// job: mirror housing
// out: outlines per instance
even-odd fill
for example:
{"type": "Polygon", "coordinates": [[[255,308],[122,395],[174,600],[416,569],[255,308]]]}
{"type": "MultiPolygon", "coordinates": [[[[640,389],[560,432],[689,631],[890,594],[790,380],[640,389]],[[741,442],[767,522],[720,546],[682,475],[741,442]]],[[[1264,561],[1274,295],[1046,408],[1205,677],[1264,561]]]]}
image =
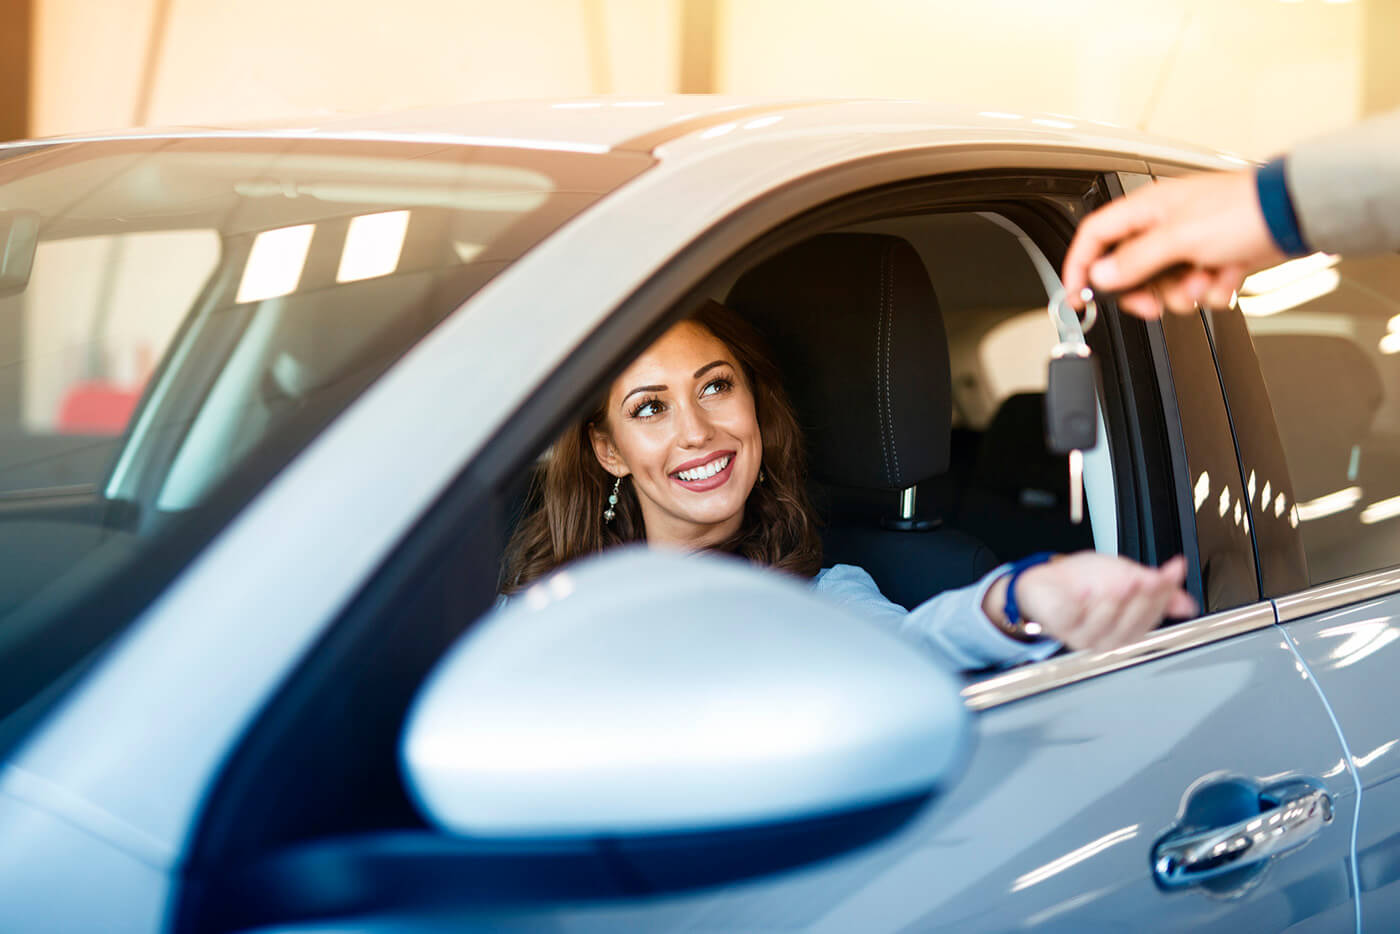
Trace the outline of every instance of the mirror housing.
{"type": "MultiPolygon", "coordinates": [[[[956,680],[931,657],[899,637],[816,595],[801,581],[730,558],[628,547],[566,567],[506,602],[449,650],[421,690],[408,717],[400,754],[408,787],[428,821],[455,836],[478,841],[656,840],[819,824],[841,816],[879,815],[888,825],[891,807],[923,802],[952,781],[969,747],[969,720],[956,680]]],[[[917,810],[905,808],[896,826],[917,810]]]]}

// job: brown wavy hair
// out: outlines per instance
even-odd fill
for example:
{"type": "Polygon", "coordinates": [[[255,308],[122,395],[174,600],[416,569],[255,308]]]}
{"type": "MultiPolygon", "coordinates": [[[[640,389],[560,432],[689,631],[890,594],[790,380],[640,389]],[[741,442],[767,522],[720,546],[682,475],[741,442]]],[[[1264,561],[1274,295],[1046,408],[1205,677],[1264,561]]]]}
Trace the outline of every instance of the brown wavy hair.
{"type": "MultiPolygon", "coordinates": [[[[718,302],[709,301],[690,318],[705,327],[732,352],[752,390],[762,440],[764,480],[754,486],[746,502],[743,521],[737,534],[713,549],[737,554],[755,563],[810,578],[821,568],[821,548],[815,515],[806,492],[806,463],[801,428],[784,390],[780,372],[765,351],[761,337],[744,318],[718,302]]],[[[615,478],[598,463],[589,436],[590,427],[606,425],[606,392],[588,417],[566,430],[550,449],[532,484],[527,509],[506,549],[500,590],[515,593],[562,564],[613,546],[646,540],[640,504],[630,482],[623,481],[613,521],[605,522],[602,515],[615,478]]]]}

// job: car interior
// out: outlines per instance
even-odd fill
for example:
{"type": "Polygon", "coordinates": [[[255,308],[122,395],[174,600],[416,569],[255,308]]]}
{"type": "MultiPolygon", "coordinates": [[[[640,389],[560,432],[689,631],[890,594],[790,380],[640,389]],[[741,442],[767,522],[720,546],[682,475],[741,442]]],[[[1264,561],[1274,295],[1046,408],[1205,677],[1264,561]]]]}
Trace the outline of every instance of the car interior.
{"type": "Polygon", "coordinates": [[[1044,424],[1045,374],[1058,333],[1048,314],[1049,289],[1059,284],[1039,248],[1007,218],[987,212],[957,212],[890,219],[819,234],[745,269],[711,294],[755,324],[780,368],[806,437],[810,491],[823,523],[824,565],[851,563],[869,571],[887,598],[910,609],[938,593],[972,583],[999,564],[1042,550],[1065,551],[1095,548],[1095,532],[1107,527],[1101,547],[1113,552],[1114,491],[1104,442],[1085,459],[1101,469],[1086,472],[1088,514],[1080,524],[1070,521],[1068,457],[1047,451],[1044,424]]]}

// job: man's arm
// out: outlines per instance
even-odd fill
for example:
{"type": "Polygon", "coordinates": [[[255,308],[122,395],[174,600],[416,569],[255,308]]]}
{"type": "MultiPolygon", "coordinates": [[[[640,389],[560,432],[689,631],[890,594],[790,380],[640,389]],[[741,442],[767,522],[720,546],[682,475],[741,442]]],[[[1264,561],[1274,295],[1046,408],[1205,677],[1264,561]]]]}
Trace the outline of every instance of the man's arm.
{"type": "Polygon", "coordinates": [[[1188,313],[1198,304],[1225,306],[1247,274],[1312,249],[1356,253],[1400,248],[1400,111],[1301,145],[1294,152],[1259,171],[1207,173],[1147,186],[1092,213],[1080,226],[1065,258],[1062,279],[1073,303],[1085,285],[1119,294],[1119,306],[1145,317],[1154,317],[1166,309],[1188,313]]]}
{"type": "Polygon", "coordinates": [[[1312,249],[1344,254],[1400,250],[1400,110],[1338,132],[1300,144],[1285,158],[1285,177],[1303,239],[1312,249]]]}

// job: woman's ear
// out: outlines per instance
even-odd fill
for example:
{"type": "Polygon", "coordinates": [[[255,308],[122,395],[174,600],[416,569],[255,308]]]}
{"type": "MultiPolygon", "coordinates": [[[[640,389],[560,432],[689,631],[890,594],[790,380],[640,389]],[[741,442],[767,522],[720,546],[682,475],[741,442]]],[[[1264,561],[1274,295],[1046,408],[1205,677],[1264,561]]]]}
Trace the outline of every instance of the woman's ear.
{"type": "Polygon", "coordinates": [[[607,433],[594,425],[589,423],[588,430],[590,440],[594,454],[601,466],[609,473],[616,477],[624,477],[630,474],[607,433]]]}

